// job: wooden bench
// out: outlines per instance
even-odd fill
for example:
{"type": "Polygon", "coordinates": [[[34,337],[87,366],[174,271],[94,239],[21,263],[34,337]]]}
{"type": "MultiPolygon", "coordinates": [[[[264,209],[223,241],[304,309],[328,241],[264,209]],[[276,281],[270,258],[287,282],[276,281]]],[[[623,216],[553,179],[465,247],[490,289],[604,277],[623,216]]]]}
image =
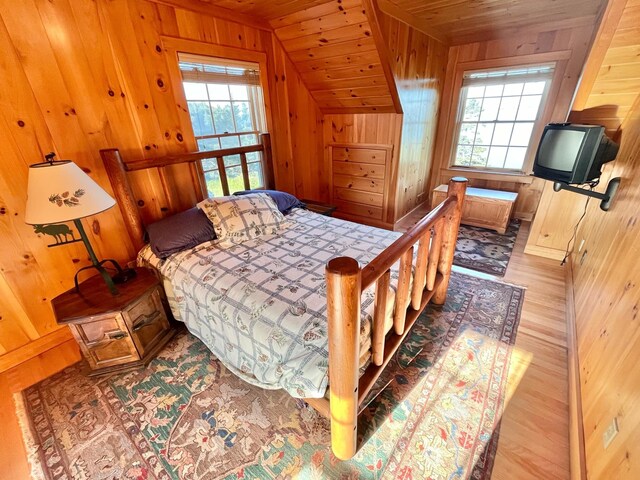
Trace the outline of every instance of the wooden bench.
{"type": "MultiPolygon", "coordinates": [[[[509,223],[514,205],[517,198],[517,193],[488,189],[468,187],[466,190],[466,198],[464,203],[461,223],[468,225],[486,228],[494,230],[499,233],[504,234],[509,223]]],[[[434,189],[432,197],[432,205],[436,205],[442,202],[447,196],[447,185],[441,185],[434,189]]]]}

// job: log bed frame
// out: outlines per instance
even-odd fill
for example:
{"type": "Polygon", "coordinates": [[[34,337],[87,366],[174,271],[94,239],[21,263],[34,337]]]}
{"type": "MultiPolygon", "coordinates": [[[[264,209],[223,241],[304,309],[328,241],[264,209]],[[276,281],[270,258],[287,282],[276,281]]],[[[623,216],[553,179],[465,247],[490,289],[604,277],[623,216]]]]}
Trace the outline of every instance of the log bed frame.
{"type": "MultiPolygon", "coordinates": [[[[344,460],[350,459],[357,452],[357,416],[366,406],[364,402],[375,383],[429,301],[439,305],[444,303],[448,286],[467,182],[465,178],[455,177],[449,183],[447,198],[363,268],[351,257],[341,257],[330,260],[326,266],[329,369],[329,397],[303,399],[331,421],[331,447],[337,458],[344,460]],[[374,313],[371,334],[371,363],[360,378],[359,374],[359,338],[361,315],[361,297],[364,291],[375,283],[374,313]],[[400,264],[393,317],[393,326],[388,334],[384,334],[385,310],[391,279],[390,269],[396,262],[400,264]],[[413,259],[417,243],[417,256],[413,259]]],[[[179,164],[188,164],[197,170],[201,159],[216,159],[220,169],[224,193],[229,194],[224,167],[224,156],[240,155],[245,186],[249,185],[246,163],[246,152],[261,152],[266,188],[274,188],[274,179],[269,134],[262,134],[260,145],[204,152],[188,153],[155,159],[147,159],[124,163],[117,149],[100,150],[101,155],[130,236],[138,251],[144,244],[144,223],[127,178],[127,172],[151,168],[159,170],[162,176],[164,167],[179,164]]],[[[202,186],[195,196],[200,199],[206,197],[206,189],[201,182],[193,182],[202,186]]]]}

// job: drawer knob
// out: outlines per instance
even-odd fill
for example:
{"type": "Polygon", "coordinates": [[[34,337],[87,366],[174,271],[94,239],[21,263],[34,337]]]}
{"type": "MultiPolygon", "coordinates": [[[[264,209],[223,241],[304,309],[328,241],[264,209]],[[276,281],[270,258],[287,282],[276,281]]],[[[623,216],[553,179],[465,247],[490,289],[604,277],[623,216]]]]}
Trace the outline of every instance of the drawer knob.
{"type": "Polygon", "coordinates": [[[148,315],[140,315],[133,324],[132,329],[133,332],[136,332],[150,324],[153,323],[160,314],[160,310],[148,315]]]}
{"type": "Polygon", "coordinates": [[[111,339],[118,340],[127,337],[127,333],[122,331],[115,331],[117,332],[112,332],[108,334],[108,337],[111,339]]]}

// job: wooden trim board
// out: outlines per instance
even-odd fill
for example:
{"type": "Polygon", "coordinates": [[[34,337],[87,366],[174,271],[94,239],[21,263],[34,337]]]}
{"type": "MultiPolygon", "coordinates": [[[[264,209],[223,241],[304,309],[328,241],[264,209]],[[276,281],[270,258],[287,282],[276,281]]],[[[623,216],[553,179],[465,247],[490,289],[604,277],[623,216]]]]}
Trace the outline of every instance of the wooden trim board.
{"type": "Polygon", "coordinates": [[[586,464],[585,441],[583,424],[579,360],[577,346],[577,336],[573,282],[572,262],[570,257],[565,266],[565,286],[566,292],[565,296],[566,306],[567,334],[569,397],[569,428],[570,472],[571,480],[586,480],[586,464]]]}
{"type": "Polygon", "coordinates": [[[23,346],[0,356],[0,373],[4,372],[26,361],[60,345],[69,340],[73,340],[73,336],[67,327],[62,327],[23,346]]]}

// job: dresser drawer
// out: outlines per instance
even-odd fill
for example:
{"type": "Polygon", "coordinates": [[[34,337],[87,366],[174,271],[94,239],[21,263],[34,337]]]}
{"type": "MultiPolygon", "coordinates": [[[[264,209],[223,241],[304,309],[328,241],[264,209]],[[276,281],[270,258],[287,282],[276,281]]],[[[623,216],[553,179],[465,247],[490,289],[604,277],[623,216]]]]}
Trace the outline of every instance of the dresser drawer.
{"type": "Polygon", "coordinates": [[[140,356],[130,336],[122,316],[122,315],[98,317],[86,323],[69,325],[92,369],[107,367],[139,360],[140,356]]]}
{"type": "Polygon", "coordinates": [[[135,345],[141,357],[145,356],[146,352],[151,350],[170,328],[163,304],[163,299],[160,287],[157,287],[134,304],[123,313],[126,324],[135,345]]]}

